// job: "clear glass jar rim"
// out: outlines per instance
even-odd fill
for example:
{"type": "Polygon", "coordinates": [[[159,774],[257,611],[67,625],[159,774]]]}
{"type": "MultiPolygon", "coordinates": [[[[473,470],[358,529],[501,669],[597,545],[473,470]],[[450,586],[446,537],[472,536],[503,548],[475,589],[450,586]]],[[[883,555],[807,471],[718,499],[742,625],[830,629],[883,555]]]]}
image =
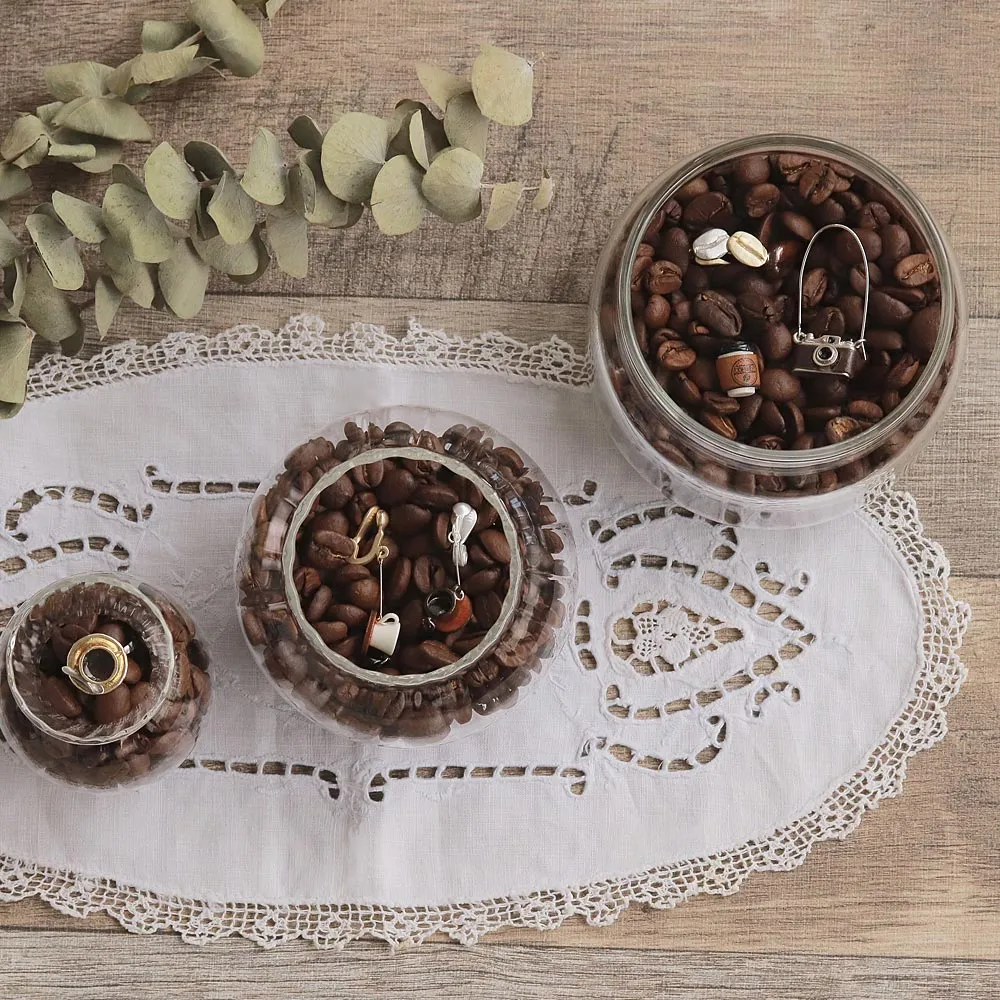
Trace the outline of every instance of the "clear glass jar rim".
{"type": "Polygon", "coordinates": [[[173,636],[158,605],[135,585],[126,580],[107,574],[84,574],[59,580],[32,595],[12,618],[4,632],[7,658],[6,668],[8,684],[18,709],[36,729],[62,742],[83,746],[100,746],[120,741],[139,731],[159,712],[169,693],[177,670],[173,636]],[[31,609],[55,593],[81,585],[91,585],[105,584],[116,590],[126,592],[148,610],[162,628],[167,648],[166,680],[147,712],[136,722],[112,736],[102,735],[79,737],[51,727],[32,712],[17,684],[12,648],[16,633],[31,609]]]}
{"type": "Polygon", "coordinates": [[[651,183],[635,200],[649,205],[636,219],[626,239],[617,282],[617,346],[630,380],[640,391],[645,403],[653,408],[658,419],[693,438],[697,446],[721,464],[753,472],[795,474],[806,469],[820,471],[837,468],[878,448],[914,416],[941,370],[952,339],[941,334],[952,330],[956,321],[956,288],[951,253],[935,222],[916,194],[898,177],[871,157],[837,141],[795,134],[768,134],[734,140],[702,151],[651,183]],[[776,451],[755,448],[722,437],[697,422],[661,388],[639,349],[631,314],[631,276],[642,237],[662,203],[684,184],[719,163],[738,156],[775,152],[813,153],[844,162],[888,190],[901,203],[919,227],[939,268],[941,287],[941,317],[936,346],[915,387],[891,413],[869,429],[842,442],[813,449],[776,451]]]}
{"type": "Polygon", "coordinates": [[[344,672],[367,683],[393,689],[412,688],[445,681],[463,672],[489,654],[500,638],[515,613],[524,573],[524,568],[514,523],[499,496],[489,483],[460,459],[416,446],[389,446],[371,449],[344,461],[323,475],[298,504],[289,525],[282,547],[282,567],[286,601],[299,628],[317,654],[344,672]],[[293,579],[296,556],[296,538],[308,513],[312,510],[320,493],[355,467],[389,457],[439,462],[475,484],[498,513],[511,550],[510,583],[499,617],[478,646],[453,663],[427,673],[393,676],[364,668],[330,649],[306,617],[293,579]]]}

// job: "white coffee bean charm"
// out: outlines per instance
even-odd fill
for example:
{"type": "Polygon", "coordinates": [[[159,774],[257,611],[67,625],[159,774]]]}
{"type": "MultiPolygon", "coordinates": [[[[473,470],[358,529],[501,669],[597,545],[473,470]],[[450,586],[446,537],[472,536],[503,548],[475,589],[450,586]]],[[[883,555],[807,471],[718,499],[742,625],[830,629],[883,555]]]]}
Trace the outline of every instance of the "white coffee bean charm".
{"type": "Polygon", "coordinates": [[[692,245],[696,261],[700,263],[706,263],[718,261],[726,255],[728,247],[729,235],[724,229],[714,228],[704,232],[695,238],[692,245]]]}
{"type": "Polygon", "coordinates": [[[728,237],[727,244],[728,251],[736,260],[745,265],[756,268],[765,265],[768,260],[768,252],[759,239],[751,234],[743,231],[738,231],[728,237]]]}

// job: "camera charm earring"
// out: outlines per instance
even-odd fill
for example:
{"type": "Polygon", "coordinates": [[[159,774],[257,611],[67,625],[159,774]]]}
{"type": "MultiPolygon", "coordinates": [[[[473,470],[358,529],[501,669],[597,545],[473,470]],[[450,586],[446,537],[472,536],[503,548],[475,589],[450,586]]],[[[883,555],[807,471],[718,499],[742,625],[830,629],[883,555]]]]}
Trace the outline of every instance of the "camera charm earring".
{"type": "Polygon", "coordinates": [[[820,228],[808,243],[800,266],[798,308],[798,325],[793,337],[794,346],[791,358],[793,371],[800,374],[832,374],[850,379],[859,373],[866,360],[865,336],[868,313],[870,282],[869,265],[862,242],[856,233],[847,226],[840,223],[833,223],[820,228]],[[804,332],[802,326],[803,300],[803,280],[810,251],[817,238],[829,229],[843,229],[858,243],[865,272],[865,289],[860,334],[857,340],[847,340],[835,335],[814,335],[804,332]]]}
{"type": "Polygon", "coordinates": [[[455,568],[456,584],[454,588],[441,588],[430,592],[424,604],[430,626],[436,631],[448,633],[460,630],[472,617],[471,601],[461,588],[461,569],[468,564],[468,551],[466,543],[477,523],[477,513],[469,504],[462,502],[454,504],[448,540],[452,546],[452,558],[455,568]]]}

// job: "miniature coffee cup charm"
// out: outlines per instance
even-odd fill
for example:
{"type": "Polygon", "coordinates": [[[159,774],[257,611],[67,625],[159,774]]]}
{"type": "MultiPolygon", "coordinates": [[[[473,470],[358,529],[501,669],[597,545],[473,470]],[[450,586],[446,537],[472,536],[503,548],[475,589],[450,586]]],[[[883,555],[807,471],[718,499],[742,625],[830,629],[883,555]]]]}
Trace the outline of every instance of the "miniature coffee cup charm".
{"type": "Polygon", "coordinates": [[[67,662],[62,671],[76,688],[83,693],[96,696],[109,694],[124,683],[128,668],[128,658],[132,645],[124,646],[114,638],[101,632],[84,636],[75,642],[68,653],[67,662]]]}
{"type": "Polygon", "coordinates": [[[732,346],[726,347],[716,360],[716,368],[721,390],[734,399],[754,395],[760,384],[760,371],[757,357],[752,347],[747,342],[737,341],[732,346]]]}
{"type": "Polygon", "coordinates": [[[401,629],[401,624],[398,615],[392,613],[382,616],[372,612],[369,618],[363,642],[363,651],[373,660],[387,660],[393,656],[397,646],[401,629]]]}

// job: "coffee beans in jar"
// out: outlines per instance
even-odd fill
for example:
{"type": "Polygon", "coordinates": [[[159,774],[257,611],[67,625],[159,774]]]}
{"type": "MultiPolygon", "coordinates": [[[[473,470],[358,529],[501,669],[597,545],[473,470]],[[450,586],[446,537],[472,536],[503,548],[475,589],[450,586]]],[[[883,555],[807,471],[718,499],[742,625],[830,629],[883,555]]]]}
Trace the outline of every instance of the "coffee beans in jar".
{"type": "Polygon", "coordinates": [[[657,181],[634,202],[604,249],[591,302],[592,344],[599,361],[597,379],[619,443],[636,468],[660,488],[708,517],[735,522],[779,526],[820,522],[857,506],[873,483],[912,459],[928,436],[952,394],[965,347],[966,317],[960,281],[950,250],[925,208],[903,183],[870,158],[833,142],[796,136],[766,136],[727,144],[700,155],[657,181]],[[748,386],[732,377],[737,362],[748,386]]]}
{"type": "Polygon", "coordinates": [[[211,697],[208,657],[193,622],[180,604],[147,584],[134,584],[118,576],[94,575],[66,579],[34,595],[17,610],[0,639],[0,723],[6,740],[33,768],[58,781],[102,791],[129,786],[169,772],[191,753],[211,697]]]}
{"type": "Polygon", "coordinates": [[[288,700],[318,723],[389,742],[441,738],[466,732],[517,700],[521,690],[557,649],[574,580],[573,549],[561,505],[529,459],[516,446],[468,418],[413,408],[398,407],[354,417],[293,450],[252,502],[237,566],[241,623],[254,655],[288,700]]]}

